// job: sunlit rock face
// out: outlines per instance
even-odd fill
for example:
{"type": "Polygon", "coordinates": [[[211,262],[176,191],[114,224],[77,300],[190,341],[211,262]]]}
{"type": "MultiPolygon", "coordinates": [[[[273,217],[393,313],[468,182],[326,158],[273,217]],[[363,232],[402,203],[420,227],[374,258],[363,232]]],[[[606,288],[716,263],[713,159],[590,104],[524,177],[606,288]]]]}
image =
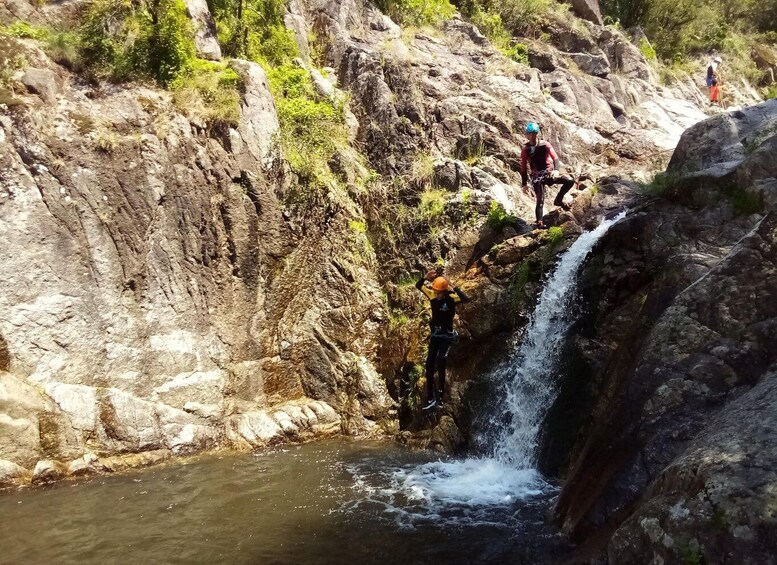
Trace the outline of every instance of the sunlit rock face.
{"type": "Polygon", "coordinates": [[[671,562],[692,554],[711,563],[746,555],[755,562],[767,562],[774,552],[775,524],[768,498],[777,486],[777,455],[769,438],[777,424],[774,365],[777,360],[777,288],[777,220],[774,203],[777,130],[777,102],[773,101],[710,119],[686,130],[672,158],[662,196],[637,208],[627,219],[613,228],[583,274],[583,286],[590,316],[577,325],[567,356],[568,371],[560,399],[550,415],[546,464],[567,479],[555,512],[568,531],[582,541],[603,528],[616,531],[607,545],[600,548],[613,562],[628,563],[649,559],[671,562]]]}
{"type": "Polygon", "coordinates": [[[46,70],[52,89],[31,80],[28,94],[20,94],[21,106],[1,110],[0,155],[2,162],[2,247],[0,355],[0,453],[6,478],[30,480],[15,464],[32,473],[38,460],[56,461],[33,475],[36,482],[51,481],[68,472],[66,464],[84,456],[147,451],[185,453],[227,445],[253,447],[335,433],[372,433],[389,415],[393,402],[372,366],[383,305],[363,236],[348,228],[354,211],[340,207],[300,212],[287,207],[285,195],[294,182],[277,149],[278,118],[263,69],[253,62],[232,61],[243,83],[240,121],[216,138],[175,111],[167,93],[144,88],[116,88],[97,96],[29,44],[30,61],[46,70]]]}

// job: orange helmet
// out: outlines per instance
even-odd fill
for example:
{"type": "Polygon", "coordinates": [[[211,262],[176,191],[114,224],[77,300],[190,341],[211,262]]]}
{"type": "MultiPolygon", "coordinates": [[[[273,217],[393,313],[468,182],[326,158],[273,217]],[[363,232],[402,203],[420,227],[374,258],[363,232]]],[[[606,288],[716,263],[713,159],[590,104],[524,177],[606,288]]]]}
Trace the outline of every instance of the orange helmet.
{"type": "Polygon", "coordinates": [[[449,290],[449,285],[447,280],[443,277],[436,277],[432,283],[432,290],[442,292],[449,290]]]}

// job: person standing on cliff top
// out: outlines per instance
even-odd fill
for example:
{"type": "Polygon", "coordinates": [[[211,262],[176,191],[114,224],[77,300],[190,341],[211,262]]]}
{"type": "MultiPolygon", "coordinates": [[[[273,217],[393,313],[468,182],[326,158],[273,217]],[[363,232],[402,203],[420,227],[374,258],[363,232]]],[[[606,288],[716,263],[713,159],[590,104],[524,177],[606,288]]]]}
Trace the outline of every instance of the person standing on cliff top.
{"type": "Polygon", "coordinates": [[[570,176],[561,174],[559,170],[560,164],[558,157],[552,145],[548,142],[539,140],[540,126],[535,122],[529,122],[525,130],[528,140],[521,151],[520,171],[524,192],[528,194],[528,180],[531,172],[532,187],[534,191],[536,201],[535,214],[537,228],[544,228],[543,218],[544,196],[544,185],[562,184],[553,204],[568,210],[570,206],[563,204],[563,197],[573,187],[575,180],[570,176]]]}
{"type": "Polygon", "coordinates": [[[462,290],[454,286],[436,270],[429,270],[426,275],[417,281],[416,286],[421,291],[429,298],[432,311],[430,326],[431,332],[429,340],[425,371],[427,394],[427,402],[423,409],[428,410],[436,406],[442,407],[445,388],[446,360],[451,346],[457,339],[458,335],[453,326],[456,304],[469,302],[469,298],[462,290]],[[438,382],[435,387],[435,369],[438,373],[438,382]]]}
{"type": "Polygon", "coordinates": [[[707,68],[706,83],[709,89],[710,105],[716,105],[720,104],[720,100],[719,83],[720,79],[719,74],[719,68],[722,63],[722,58],[716,55],[710,62],[707,68]]]}

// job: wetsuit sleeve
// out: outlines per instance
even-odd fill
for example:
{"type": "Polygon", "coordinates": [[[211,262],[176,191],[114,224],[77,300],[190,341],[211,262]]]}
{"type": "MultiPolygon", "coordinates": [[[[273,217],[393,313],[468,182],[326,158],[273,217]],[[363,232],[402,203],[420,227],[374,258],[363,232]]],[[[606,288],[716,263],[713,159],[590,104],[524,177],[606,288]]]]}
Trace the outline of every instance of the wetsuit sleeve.
{"type": "Polygon", "coordinates": [[[454,291],[453,299],[455,303],[466,303],[470,301],[470,297],[459,288],[455,286],[454,291]]]}
{"type": "Polygon", "coordinates": [[[527,184],[528,182],[527,166],[528,158],[528,149],[525,145],[521,150],[520,167],[520,172],[522,180],[522,184],[527,184]]]}
{"type": "Polygon", "coordinates": [[[547,143],[547,163],[549,171],[557,170],[560,168],[560,164],[558,156],[555,151],[553,147],[550,143],[547,143]]]}
{"type": "Polygon", "coordinates": [[[417,282],[415,286],[419,290],[423,292],[427,297],[431,299],[435,298],[434,292],[424,286],[425,278],[421,277],[417,282]]]}

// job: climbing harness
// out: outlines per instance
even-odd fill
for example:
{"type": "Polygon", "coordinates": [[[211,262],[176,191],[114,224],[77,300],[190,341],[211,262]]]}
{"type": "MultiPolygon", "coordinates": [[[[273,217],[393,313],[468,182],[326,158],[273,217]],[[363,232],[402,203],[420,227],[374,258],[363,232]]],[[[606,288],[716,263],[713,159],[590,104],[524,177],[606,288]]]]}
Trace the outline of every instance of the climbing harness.
{"type": "Polygon", "coordinates": [[[432,330],[431,338],[435,338],[450,341],[452,345],[459,341],[459,334],[455,329],[448,330],[441,328],[443,327],[435,326],[432,330]]]}
{"type": "Polygon", "coordinates": [[[546,169],[537,172],[532,175],[532,186],[536,196],[537,186],[541,188],[547,178],[551,177],[552,173],[546,169]]]}

